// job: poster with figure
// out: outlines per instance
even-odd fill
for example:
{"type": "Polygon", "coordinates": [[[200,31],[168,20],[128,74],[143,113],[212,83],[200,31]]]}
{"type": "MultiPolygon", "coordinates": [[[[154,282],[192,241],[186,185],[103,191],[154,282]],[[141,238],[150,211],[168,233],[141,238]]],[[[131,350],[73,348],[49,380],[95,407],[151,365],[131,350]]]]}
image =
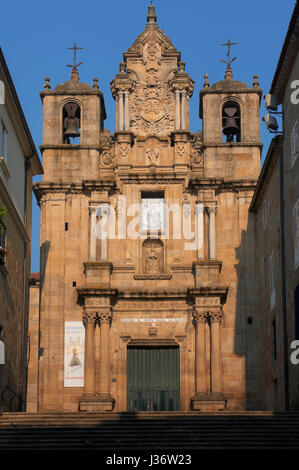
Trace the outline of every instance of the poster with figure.
{"type": "Polygon", "coordinates": [[[84,357],[85,335],[85,329],[83,323],[78,321],[69,322],[65,322],[65,342],[64,365],[64,387],[84,387],[84,357]]]}

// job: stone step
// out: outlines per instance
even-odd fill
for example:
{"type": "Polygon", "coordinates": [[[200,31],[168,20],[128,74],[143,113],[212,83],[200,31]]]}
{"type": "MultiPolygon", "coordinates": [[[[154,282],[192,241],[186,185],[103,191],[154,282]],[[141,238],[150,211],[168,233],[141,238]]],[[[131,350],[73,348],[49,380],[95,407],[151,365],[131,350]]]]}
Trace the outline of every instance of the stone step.
{"type": "Polygon", "coordinates": [[[245,412],[223,413],[165,413],[152,413],[20,413],[3,413],[0,417],[0,449],[6,450],[23,449],[50,449],[71,450],[91,448],[95,450],[162,449],[238,449],[299,449],[299,413],[245,412]]]}

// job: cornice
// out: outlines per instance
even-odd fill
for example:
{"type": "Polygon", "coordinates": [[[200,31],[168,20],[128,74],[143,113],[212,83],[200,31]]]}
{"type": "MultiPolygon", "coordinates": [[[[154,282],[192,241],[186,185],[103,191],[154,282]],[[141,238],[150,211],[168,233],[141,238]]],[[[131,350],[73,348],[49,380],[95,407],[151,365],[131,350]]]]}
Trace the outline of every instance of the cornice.
{"type": "Polygon", "coordinates": [[[213,189],[219,193],[224,192],[234,192],[251,191],[255,191],[256,186],[257,184],[257,180],[245,180],[241,181],[233,180],[211,179],[199,178],[194,178],[193,179],[191,175],[190,182],[190,186],[197,190],[208,189],[213,189]]]}

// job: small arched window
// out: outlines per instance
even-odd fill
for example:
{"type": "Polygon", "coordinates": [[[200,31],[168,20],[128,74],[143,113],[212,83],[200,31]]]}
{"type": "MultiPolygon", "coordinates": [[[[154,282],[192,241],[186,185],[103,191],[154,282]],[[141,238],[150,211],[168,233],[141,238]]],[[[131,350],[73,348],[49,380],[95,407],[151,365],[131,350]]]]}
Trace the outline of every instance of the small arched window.
{"type": "Polygon", "coordinates": [[[224,138],[223,140],[227,142],[241,142],[241,118],[240,107],[238,103],[234,101],[228,101],[223,105],[222,112],[222,130],[224,138]]]}
{"type": "Polygon", "coordinates": [[[80,126],[81,128],[80,122],[81,118],[80,107],[77,103],[73,102],[69,102],[64,105],[63,110],[63,143],[70,144],[80,144],[80,126]]]}

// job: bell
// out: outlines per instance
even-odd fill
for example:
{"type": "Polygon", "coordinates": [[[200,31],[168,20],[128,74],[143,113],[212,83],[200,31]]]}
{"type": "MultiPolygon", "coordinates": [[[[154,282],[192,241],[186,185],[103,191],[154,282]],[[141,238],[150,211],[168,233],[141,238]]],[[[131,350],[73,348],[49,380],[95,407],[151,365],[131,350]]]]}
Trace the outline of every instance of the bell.
{"type": "Polygon", "coordinates": [[[229,142],[233,141],[233,136],[239,133],[239,128],[236,122],[236,117],[233,116],[237,113],[237,108],[226,108],[225,107],[224,112],[227,116],[228,117],[224,116],[222,120],[225,120],[225,124],[223,128],[223,132],[227,137],[227,142],[229,142]]]}
{"type": "Polygon", "coordinates": [[[80,136],[79,128],[80,126],[80,120],[76,115],[77,112],[79,107],[78,107],[77,103],[76,103],[71,102],[66,104],[64,108],[67,115],[64,120],[64,136],[66,141],[70,141],[69,140],[70,137],[75,138],[80,136]]]}
{"type": "Polygon", "coordinates": [[[80,133],[78,129],[78,118],[74,117],[76,118],[65,118],[65,128],[64,135],[66,138],[73,137],[73,138],[81,136],[80,135],[80,133]]]}

